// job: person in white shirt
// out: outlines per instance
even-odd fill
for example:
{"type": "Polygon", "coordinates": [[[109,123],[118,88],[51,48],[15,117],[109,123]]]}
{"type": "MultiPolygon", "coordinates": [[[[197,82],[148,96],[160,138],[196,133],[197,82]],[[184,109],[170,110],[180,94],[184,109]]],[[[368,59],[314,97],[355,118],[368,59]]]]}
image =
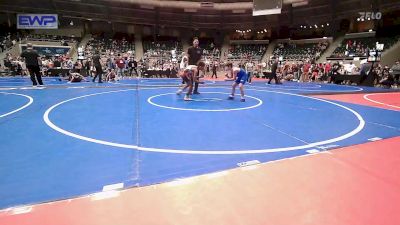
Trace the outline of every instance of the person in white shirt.
{"type": "Polygon", "coordinates": [[[254,67],[253,63],[250,61],[247,63],[246,63],[245,67],[246,71],[248,74],[248,83],[251,84],[252,79],[253,75],[254,67]]]}
{"type": "Polygon", "coordinates": [[[187,56],[183,56],[180,63],[180,70],[181,70],[185,69],[188,65],[188,57],[187,56]]]}
{"type": "Polygon", "coordinates": [[[346,66],[346,70],[347,74],[351,74],[349,75],[353,74],[356,67],[353,63],[354,62],[349,62],[351,63],[346,66]]]}
{"type": "MultiPolygon", "coordinates": [[[[188,64],[188,57],[185,55],[184,55],[181,60],[179,67],[181,73],[185,68],[187,68],[188,64]]],[[[182,77],[182,85],[183,83],[184,85],[185,81],[182,77]]]]}
{"type": "Polygon", "coordinates": [[[26,75],[26,73],[27,69],[26,64],[24,60],[20,60],[19,62],[22,72],[21,70],[22,74],[21,72],[22,77],[24,75],[26,75]]]}

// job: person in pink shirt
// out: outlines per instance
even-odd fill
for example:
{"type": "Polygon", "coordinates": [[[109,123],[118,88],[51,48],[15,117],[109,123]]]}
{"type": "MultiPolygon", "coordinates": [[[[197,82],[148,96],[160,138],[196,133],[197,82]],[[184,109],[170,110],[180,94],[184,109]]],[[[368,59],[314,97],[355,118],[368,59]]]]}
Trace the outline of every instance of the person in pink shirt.
{"type": "Polygon", "coordinates": [[[124,73],[125,65],[125,61],[119,54],[117,59],[116,59],[115,63],[117,67],[117,76],[120,76],[122,80],[124,73]]]}
{"type": "Polygon", "coordinates": [[[330,62],[328,62],[325,64],[324,73],[326,75],[327,75],[331,69],[331,65],[330,62]]]}

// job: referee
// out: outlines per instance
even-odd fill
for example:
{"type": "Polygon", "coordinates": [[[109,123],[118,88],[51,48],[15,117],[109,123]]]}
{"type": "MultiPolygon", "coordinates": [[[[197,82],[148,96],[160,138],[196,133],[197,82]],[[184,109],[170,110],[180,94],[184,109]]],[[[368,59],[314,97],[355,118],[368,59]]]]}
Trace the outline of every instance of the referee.
{"type": "Polygon", "coordinates": [[[275,84],[281,84],[278,78],[277,77],[278,62],[279,60],[277,57],[275,60],[274,58],[274,63],[272,65],[271,71],[271,75],[269,79],[268,84],[270,84],[272,79],[276,80],[275,81],[275,84]]]}
{"type": "MultiPolygon", "coordinates": [[[[189,48],[187,52],[188,58],[188,64],[191,65],[197,65],[197,64],[201,59],[203,51],[199,46],[199,41],[197,37],[196,36],[193,40],[193,46],[189,48]]],[[[199,73],[197,73],[197,75],[194,80],[195,80],[195,82],[193,94],[201,94],[198,92],[199,80],[199,73]]]]}
{"type": "Polygon", "coordinates": [[[40,57],[36,50],[33,49],[33,45],[30,43],[27,44],[27,49],[21,53],[21,57],[25,58],[25,62],[30,74],[30,77],[34,87],[36,87],[39,83],[39,86],[42,86],[43,84],[40,72],[39,61],[39,57],[40,57]]]}
{"type": "Polygon", "coordinates": [[[95,54],[92,58],[94,68],[95,66],[96,72],[96,73],[93,79],[92,78],[92,82],[95,82],[96,78],[99,77],[99,79],[98,83],[103,83],[102,80],[102,75],[103,73],[101,60],[100,53],[97,49],[96,51],[95,54]]]}

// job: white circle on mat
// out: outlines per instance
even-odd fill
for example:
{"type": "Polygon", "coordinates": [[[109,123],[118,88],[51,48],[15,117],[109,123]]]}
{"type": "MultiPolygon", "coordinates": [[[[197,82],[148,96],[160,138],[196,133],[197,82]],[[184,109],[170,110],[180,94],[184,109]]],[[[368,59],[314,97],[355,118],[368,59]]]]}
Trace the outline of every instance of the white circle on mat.
{"type": "MultiPolygon", "coordinates": [[[[393,105],[384,103],[385,102],[382,102],[370,99],[370,98],[367,97],[371,96],[392,94],[394,93],[372,93],[374,94],[367,94],[362,97],[366,100],[374,103],[383,105],[395,108],[400,109],[400,106],[393,105]]],[[[393,92],[395,93],[397,92],[393,92]]],[[[399,94],[398,92],[397,94],[399,94]]]]}
{"type": "MultiPolygon", "coordinates": [[[[147,102],[155,106],[163,108],[176,110],[193,111],[212,112],[224,112],[241,110],[245,110],[254,108],[258,107],[263,104],[263,101],[260,99],[252,96],[246,95],[246,99],[247,98],[255,99],[258,103],[254,105],[246,107],[233,108],[221,109],[196,109],[192,108],[172,107],[158,104],[153,102],[153,99],[161,96],[170,95],[176,95],[176,93],[164,93],[166,94],[161,94],[152,96],[147,99],[147,102]]],[[[204,94],[223,94],[227,98],[229,94],[221,92],[201,92],[204,94]]],[[[192,100],[196,101],[196,98],[192,100]]]]}
{"type": "Polygon", "coordinates": [[[151,152],[183,154],[219,155],[246,154],[268,153],[275,152],[279,152],[299,150],[329,144],[349,138],[360,132],[365,127],[365,122],[361,115],[352,109],[340,104],[323,99],[290,93],[265,90],[254,90],[254,91],[275,93],[294,96],[311,99],[328,103],[337,106],[346,110],[353,114],[359,122],[356,128],[347,133],[334,138],[329,139],[297,146],[273,148],[267,149],[241,150],[220,150],[216,151],[198,150],[185,150],[161,148],[144,147],[140,146],[111,142],[97,139],[80,135],[63,129],[54,124],[50,119],[49,116],[52,110],[61,105],[75,100],[92,96],[101,95],[111,93],[129,91],[137,89],[128,89],[126,90],[120,90],[103,92],[85,95],[65,100],[58,103],[52,106],[45,111],[43,118],[46,124],[53,129],[65,135],[76,138],[81,140],[104,145],[122,148],[151,152]]]}
{"type": "Polygon", "coordinates": [[[0,118],[2,118],[17,112],[27,107],[33,103],[33,98],[30,96],[22,94],[14,93],[4,92],[0,92],[2,94],[8,95],[12,95],[21,96],[27,98],[29,101],[27,103],[20,107],[12,111],[0,115],[0,118]]]}

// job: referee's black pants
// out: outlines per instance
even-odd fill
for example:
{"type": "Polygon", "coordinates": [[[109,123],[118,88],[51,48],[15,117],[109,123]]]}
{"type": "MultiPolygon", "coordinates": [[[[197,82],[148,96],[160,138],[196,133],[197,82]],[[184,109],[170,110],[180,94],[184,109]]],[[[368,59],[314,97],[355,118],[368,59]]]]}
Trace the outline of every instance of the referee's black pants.
{"type": "Polygon", "coordinates": [[[102,83],[102,76],[103,72],[101,67],[96,67],[96,74],[93,79],[92,81],[95,82],[96,78],[99,77],[99,79],[98,83],[102,83]]]}
{"type": "Polygon", "coordinates": [[[95,82],[97,77],[99,77],[98,81],[99,79],[98,83],[102,83],[102,71],[100,72],[96,72],[96,74],[92,80],[94,82],[95,82]]]}
{"type": "Polygon", "coordinates": [[[270,84],[272,79],[274,79],[276,84],[279,84],[280,83],[277,77],[276,73],[272,73],[270,78],[269,79],[268,84],[270,84]]]}
{"type": "Polygon", "coordinates": [[[35,65],[27,65],[27,67],[29,71],[31,80],[34,86],[38,85],[43,85],[42,78],[40,72],[40,67],[35,65]]]}
{"type": "Polygon", "coordinates": [[[216,69],[215,71],[214,69],[211,77],[212,78],[215,76],[216,79],[217,77],[216,69]]]}
{"type": "Polygon", "coordinates": [[[199,82],[195,82],[194,84],[194,88],[193,93],[198,93],[198,90],[199,82]]]}

